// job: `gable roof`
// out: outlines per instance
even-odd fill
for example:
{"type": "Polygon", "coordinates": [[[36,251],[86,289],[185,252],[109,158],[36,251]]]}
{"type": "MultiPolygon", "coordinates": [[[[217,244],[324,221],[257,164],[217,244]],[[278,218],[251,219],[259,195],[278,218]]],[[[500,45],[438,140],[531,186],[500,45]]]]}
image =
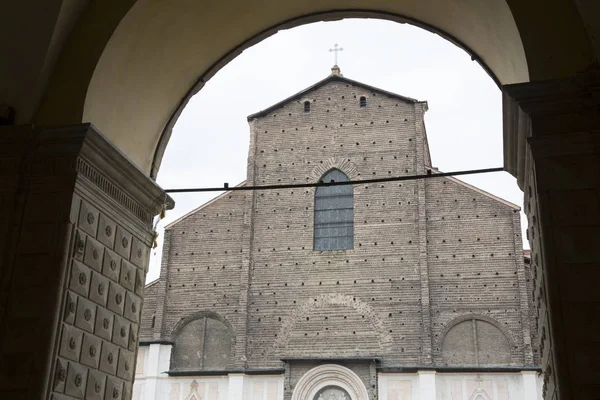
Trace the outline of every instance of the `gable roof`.
{"type": "MultiPolygon", "coordinates": [[[[184,220],[195,213],[210,205],[219,200],[227,195],[232,193],[233,191],[229,190],[212,199],[196,208],[192,210],[180,217],[168,224],[164,228],[165,230],[168,229],[184,220]]],[[[246,180],[245,180],[234,187],[240,187],[246,185],[246,180]]]]}
{"type": "MultiPolygon", "coordinates": [[[[477,187],[467,183],[453,176],[445,176],[444,178],[466,188],[476,192],[482,195],[511,208],[514,210],[519,211],[521,210],[521,207],[500,197],[497,196],[477,187]]],[[[442,173],[436,168],[430,167],[433,174],[438,173],[442,173]]]]}
{"type": "Polygon", "coordinates": [[[247,117],[248,121],[261,117],[291,101],[295,100],[302,97],[306,94],[328,83],[337,81],[364,88],[368,90],[377,92],[410,103],[425,103],[425,101],[421,101],[391,92],[360,82],[338,75],[332,74],[324,79],[308,87],[303,90],[292,95],[265,109],[252,114],[247,117]]]}
{"type": "Polygon", "coordinates": [[[156,284],[157,283],[158,283],[160,278],[158,278],[154,279],[154,280],[150,282],[145,285],[145,288],[147,288],[156,284]]]}

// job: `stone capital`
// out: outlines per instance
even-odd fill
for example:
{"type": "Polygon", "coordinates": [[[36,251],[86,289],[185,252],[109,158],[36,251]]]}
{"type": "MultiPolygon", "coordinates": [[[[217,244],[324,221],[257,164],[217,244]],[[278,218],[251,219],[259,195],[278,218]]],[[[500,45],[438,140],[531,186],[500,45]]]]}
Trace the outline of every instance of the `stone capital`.
{"type": "Polygon", "coordinates": [[[523,189],[527,170],[531,164],[530,155],[527,148],[527,142],[532,138],[539,139],[545,137],[557,135],[569,135],[579,133],[595,131],[600,129],[600,70],[590,70],[569,79],[515,84],[503,86],[503,111],[504,161],[505,169],[517,178],[519,186],[523,189]]]}
{"type": "MultiPolygon", "coordinates": [[[[60,165],[60,159],[64,160],[64,165],[76,173],[77,178],[82,178],[121,206],[126,211],[144,222],[151,222],[154,215],[159,214],[164,204],[169,209],[173,209],[174,201],[159,186],[134,164],[102,134],[96,130],[92,123],[62,127],[40,129],[35,135],[38,150],[36,156],[42,160],[50,160],[47,164],[39,161],[37,166],[60,165]]],[[[44,176],[51,175],[57,172],[54,168],[33,168],[32,172],[44,176]]]]}

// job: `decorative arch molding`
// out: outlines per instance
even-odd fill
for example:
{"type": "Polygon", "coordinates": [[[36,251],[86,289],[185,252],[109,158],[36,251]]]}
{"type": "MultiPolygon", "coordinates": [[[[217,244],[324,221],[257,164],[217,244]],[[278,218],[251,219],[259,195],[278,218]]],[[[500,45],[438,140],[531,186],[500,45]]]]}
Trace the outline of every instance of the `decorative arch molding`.
{"type": "Polygon", "coordinates": [[[476,320],[481,320],[487,322],[491,324],[500,330],[508,342],[508,343],[512,350],[514,347],[514,341],[512,335],[509,330],[504,327],[501,323],[494,319],[490,317],[484,315],[478,314],[466,314],[453,319],[447,323],[442,331],[438,340],[437,347],[441,349],[443,341],[449,331],[455,326],[462,322],[475,319],[476,320]]]}
{"type": "Polygon", "coordinates": [[[304,318],[312,312],[312,310],[329,305],[339,305],[348,307],[354,309],[356,312],[366,316],[380,340],[381,350],[390,351],[393,341],[392,337],[387,330],[382,320],[378,317],[376,312],[367,304],[350,296],[335,293],[333,294],[327,294],[316,296],[316,301],[312,298],[308,299],[293,310],[287,319],[283,323],[273,347],[275,349],[285,348],[289,341],[297,321],[304,318]]]}
{"type": "Polygon", "coordinates": [[[349,180],[355,180],[358,176],[358,172],[355,164],[345,158],[337,157],[331,157],[318,165],[314,167],[309,176],[310,180],[313,182],[317,182],[329,171],[333,169],[337,169],[341,171],[348,176],[349,180]]]}
{"type": "Polygon", "coordinates": [[[313,400],[314,396],[322,389],[328,386],[337,386],[343,389],[350,394],[352,400],[368,400],[369,398],[367,390],[360,377],[351,370],[340,365],[332,364],[326,364],[314,368],[309,371],[299,380],[294,389],[292,396],[292,400],[313,400]]]}

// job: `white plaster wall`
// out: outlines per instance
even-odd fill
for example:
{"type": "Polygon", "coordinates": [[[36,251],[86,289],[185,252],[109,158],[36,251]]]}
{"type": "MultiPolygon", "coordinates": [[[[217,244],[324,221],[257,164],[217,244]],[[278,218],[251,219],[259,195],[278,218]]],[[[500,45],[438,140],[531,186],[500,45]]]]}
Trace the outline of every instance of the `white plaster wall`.
{"type": "Polygon", "coordinates": [[[417,373],[411,374],[396,374],[378,373],[378,384],[379,400],[415,400],[419,399],[419,376],[417,373]]]}
{"type": "MultiPolygon", "coordinates": [[[[133,394],[133,400],[193,400],[234,400],[283,400],[284,390],[284,375],[249,375],[238,373],[219,376],[169,377],[166,373],[169,369],[171,346],[154,344],[139,348],[133,394]]],[[[534,371],[527,371],[511,373],[443,373],[423,370],[416,373],[378,373],[378,391],[380,400],[542,400],[541,390],[543,377],[534,371]]]]}
{"type": "Polygon", "coordinates": [[[509,373],[463,374],[455,373],[435,373],[401,374],[379,373],[379,400],[542,400],[540,387],[543,378],[537,372],[523,371],[525,372],[509,373]]]}
{"type": "Polygon", "coordinates": [[[283,375],[278,376],[272,375],[267,376],[246,376],[245,380],[243,400],[283,400],[284,379],[283,375]]]}
{"type": "Polygon", "coordinates": [[[195,400],[227,400],[228,396],[228,380],[227,376],[217,376],[213,377],[177,377],[161,378],[158,383],[156,395],[152,398],[159,400],[190,400],[195,398],[195,400]]]}
{"type": "Polygon", "coordinates": [[[169,369],[171,346],[166,345],[153,344],[149,346],[140,346],[138,353],[136,374],[133,391],[133,400],[271,400],[283,400],[284,375],[255,375],[233,374],[218,376],[208,376],[170,377],[166,373],[169,369]]]}

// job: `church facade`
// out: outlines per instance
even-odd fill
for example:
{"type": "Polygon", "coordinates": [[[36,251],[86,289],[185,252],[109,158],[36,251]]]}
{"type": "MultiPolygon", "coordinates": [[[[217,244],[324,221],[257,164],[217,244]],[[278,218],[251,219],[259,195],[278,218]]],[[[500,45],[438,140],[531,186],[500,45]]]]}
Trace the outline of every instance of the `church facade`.
{"type": "MultiPolygon", "coordinates": [[[[542,399],[530,265],[524,262],[518,207],[450,176],[361,184],[226,192],[166,227],[160,278],[146,286],[133,398],[140,399],[199,400],[519,400],[542,399]]],[[[428,103],[398,95],[343,77],[336,66],[329,77],[267,109],[248,117],[251,135],[247,179],[240,187],[350,181],[438,173],[432,167],[424,121],[428,103]]]]}

